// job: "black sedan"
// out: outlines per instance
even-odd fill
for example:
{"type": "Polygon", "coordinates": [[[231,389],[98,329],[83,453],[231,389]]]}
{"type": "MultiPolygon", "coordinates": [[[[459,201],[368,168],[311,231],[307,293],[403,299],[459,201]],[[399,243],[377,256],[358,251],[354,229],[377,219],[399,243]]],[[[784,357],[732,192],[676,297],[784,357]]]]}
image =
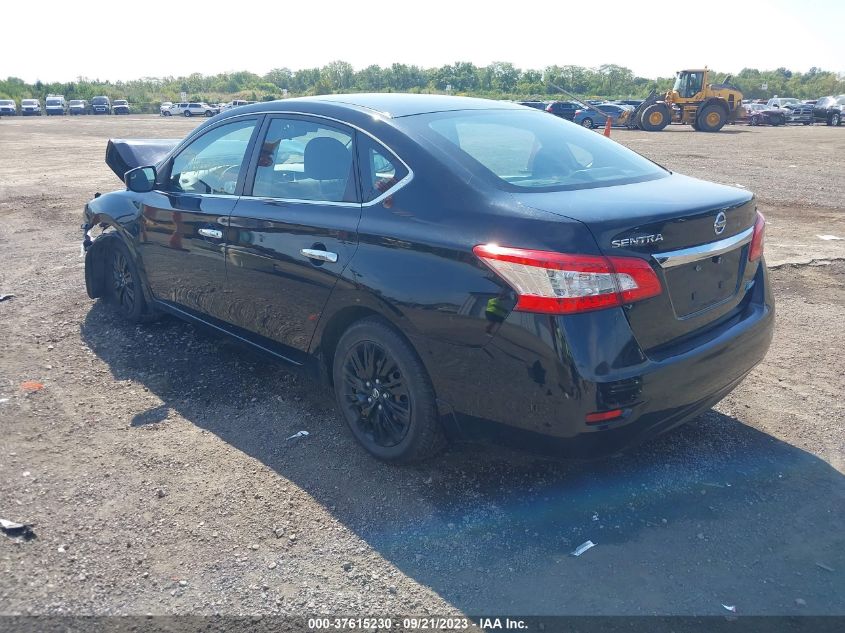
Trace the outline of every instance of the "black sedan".
{"type": "Polygon", "coordinates": [[[124,317],[137,322],[163,311],[221,331],[280,360],[303,367],[332,384],[339,410],[355,437],[374,457],[403,462],[431,456],[456,439],[488,439],[576,456],[614,452],[683,424],[718,402],[764,357],[772,337],[774,306],[763,257],[764,220],[749,192],[672,173],[607,138],[542,112],[509,103],[447,96],[358,94],[295,99],[235,108],[210,119],[181,141],[109,141],[106,160],[128,188],[96,197],[84,209],[87,294],[112,302],[124,317]]]}

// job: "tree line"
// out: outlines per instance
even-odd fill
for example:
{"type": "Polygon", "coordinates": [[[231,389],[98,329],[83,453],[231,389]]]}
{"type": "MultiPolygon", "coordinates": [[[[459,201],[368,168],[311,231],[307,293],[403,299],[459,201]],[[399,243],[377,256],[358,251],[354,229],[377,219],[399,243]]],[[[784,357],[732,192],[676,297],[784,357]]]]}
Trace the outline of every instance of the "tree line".
{"type": "MultiPolygon", "coordinates": [[[[509,62],[495,62],[483,67],[464,61],[431,68],[396,63],[386,67],[373,65],[356,71],[349,62],[335,61],[322,67],[293,70],[282,67],[261,75],[245,71],[207,75],[195,73],[185,77],[144,78],[128,81],[111,81],[80,77],[72,82],[36,82],[31,84],[13,76],[0,81],[0,98],[44,98],[48,94],[62,94],[68,99],[89,99],[98,95],[128,99],[132,104],[152,106],[162,101],[177,101],[183,91],[191,101],[221,102],[236,99],[266,101],[286,97],[348,92],[385,92],[446,93],[502,99],[565,99],[559,87],[585,98],[643,98],[653,89],[661,92],[671,87],[673,78],[646,78],[637,76],[628,68],[612,64],[592,68],[570,65],[551,65],[541,70],[517,68],[509,62]]],[[[728,80],[742,90],[746,98],[769,98],[775,95],[802,98],[814,98],[845,93],[845,76],[815,68],[805,73],[793,72],[785,68],[761,70],[747,68],[733,76],[714,71],[712,82],[728,80]]]]}

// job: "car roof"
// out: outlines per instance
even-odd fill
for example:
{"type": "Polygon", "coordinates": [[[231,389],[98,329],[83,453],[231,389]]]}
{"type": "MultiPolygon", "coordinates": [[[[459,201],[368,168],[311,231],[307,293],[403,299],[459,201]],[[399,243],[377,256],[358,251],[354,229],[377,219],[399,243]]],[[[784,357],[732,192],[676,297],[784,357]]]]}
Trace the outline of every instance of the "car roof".
{"type": "Polygon", "coordinates": [[[244,106],[239,112],[259,111],[264,112],[299,110],[307,112],[309,105],[331,105],[344,109],[377,113],[386,118],[397,118],[427,113],[462,110],[475,110],[506,109],[523,110],[523,106],[509,102],[467,97],[442,95],[392,93],[362,93],[360,94],[341,94],[287,99],[244,106]]]}

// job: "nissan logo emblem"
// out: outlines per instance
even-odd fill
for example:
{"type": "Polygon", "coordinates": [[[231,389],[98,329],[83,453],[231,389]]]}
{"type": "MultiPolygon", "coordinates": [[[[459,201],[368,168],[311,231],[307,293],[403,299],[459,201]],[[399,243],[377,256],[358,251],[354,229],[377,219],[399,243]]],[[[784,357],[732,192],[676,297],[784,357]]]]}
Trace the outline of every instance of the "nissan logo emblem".
{"type": "Polygon", "coordinates": [[[724,212],[719,212],[716,217],[714,224],[714,230],[716,235],[722,234],[726,228],[727,222],[726,216],[724,212]]]}

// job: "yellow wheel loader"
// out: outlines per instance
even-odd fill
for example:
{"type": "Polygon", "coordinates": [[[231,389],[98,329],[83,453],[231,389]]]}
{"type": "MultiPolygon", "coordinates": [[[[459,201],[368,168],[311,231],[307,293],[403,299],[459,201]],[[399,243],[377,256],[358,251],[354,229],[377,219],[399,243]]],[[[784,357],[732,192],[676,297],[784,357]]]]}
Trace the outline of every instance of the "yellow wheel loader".
{"type": "Polygon", "coordinates": [[[660,131],[672,122],[692,125],[694,129],[707,132],[717,132],[727,123],[736,120],[742,111],[742,92],[736,87],[728,83],[710,84],[709,79],[710,70],[705,69],[684,70],[677,73],[673,88],[662,96],[653,91],[634,112],[630,119],[629,127],[637,128],[648,131],[660,131]]]}

